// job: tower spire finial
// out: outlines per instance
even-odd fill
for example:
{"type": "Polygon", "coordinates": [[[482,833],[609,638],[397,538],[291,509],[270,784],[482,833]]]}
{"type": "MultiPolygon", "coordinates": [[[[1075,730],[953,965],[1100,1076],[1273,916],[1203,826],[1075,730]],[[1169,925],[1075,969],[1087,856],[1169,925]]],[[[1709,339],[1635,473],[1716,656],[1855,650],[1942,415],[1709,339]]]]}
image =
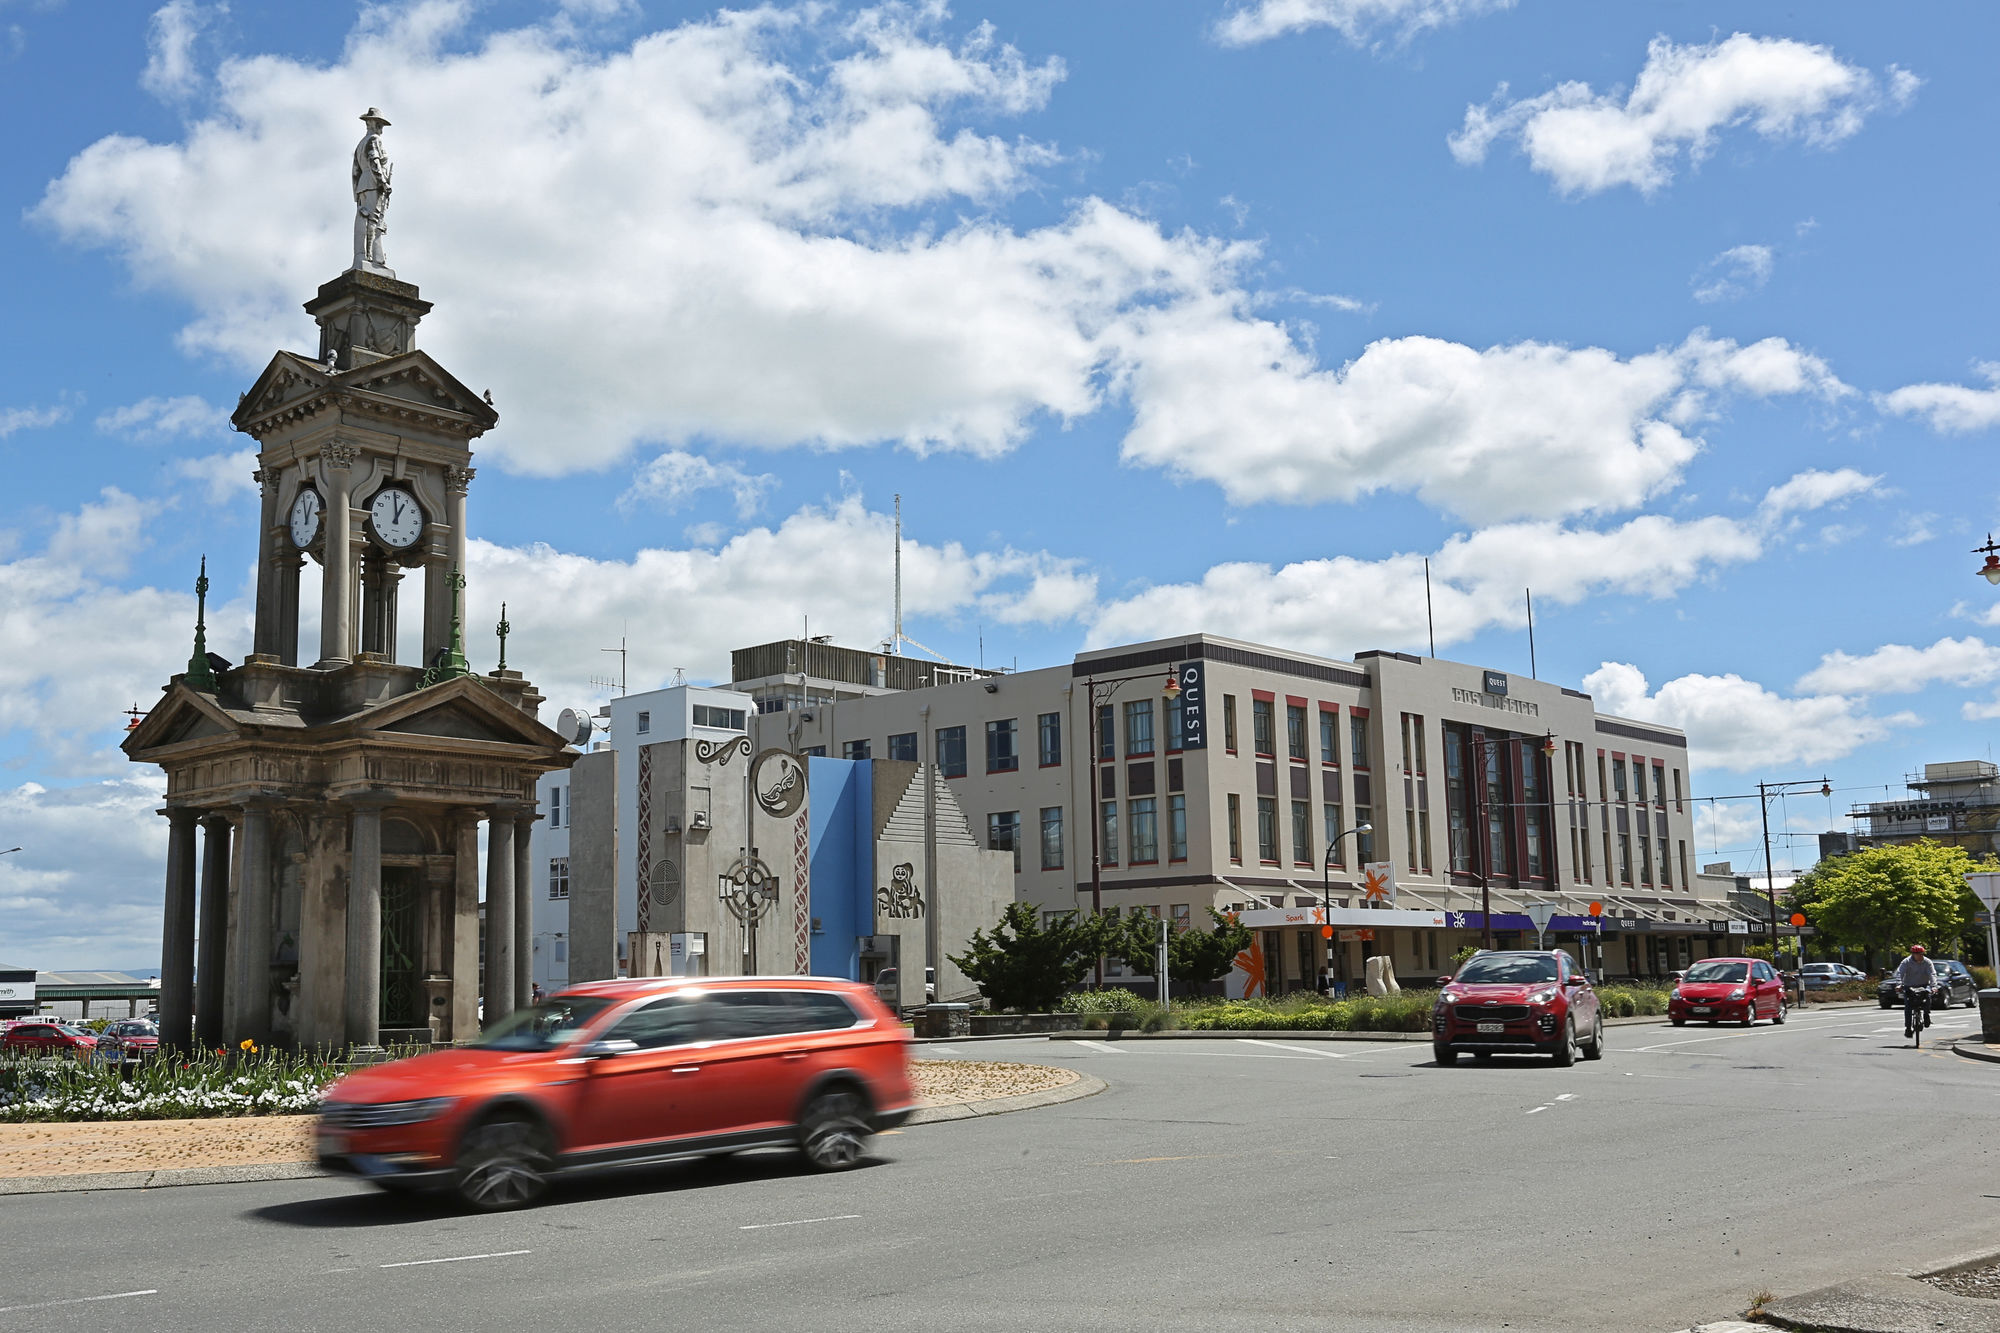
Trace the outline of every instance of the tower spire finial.
{"type": "Polygon", "coordinates": [[[197,618],[193,647],[184,678],[190,688],[212,693],[218,689],[218,682],[208,656],[205,634],[205,600],[210,584],[206,572],[205,553],[201,558],[200,570],[195,586],[198,601],[197,618]]]}
{"type": "Polygon", "coordinates": [[[503,600],[500,619],[495,628],[499,643],[499,658],[496,670],[505,671],[507,667],[505,654],[507,637],[511,631],[511,625],[507,618],[506,604],[503,600]]]}
{"type": "Polygon", "coordinates": [[[448,680],[473,674],[463,650],[462,620],[460,596],[466,584],[458,565],[454,562],[446,581],[452,592],[450,631],[447,647],[440,649],[434,661],[424,674],[421,684],[426,687],[448,680]]]}

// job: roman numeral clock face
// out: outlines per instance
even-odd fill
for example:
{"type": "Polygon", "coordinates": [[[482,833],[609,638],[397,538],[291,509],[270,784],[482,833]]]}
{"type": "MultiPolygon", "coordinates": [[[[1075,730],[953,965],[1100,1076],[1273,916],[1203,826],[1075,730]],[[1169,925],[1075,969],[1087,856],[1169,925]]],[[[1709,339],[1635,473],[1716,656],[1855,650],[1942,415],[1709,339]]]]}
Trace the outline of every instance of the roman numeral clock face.
{"type": "Polygon", "coordinates": [[[379,491],[370,504],[370,518],[377,538],[392,549],[403,550],[414,544],[422,533],[426,521],[422,509],[408,492],[392,487],[379,491]]]}

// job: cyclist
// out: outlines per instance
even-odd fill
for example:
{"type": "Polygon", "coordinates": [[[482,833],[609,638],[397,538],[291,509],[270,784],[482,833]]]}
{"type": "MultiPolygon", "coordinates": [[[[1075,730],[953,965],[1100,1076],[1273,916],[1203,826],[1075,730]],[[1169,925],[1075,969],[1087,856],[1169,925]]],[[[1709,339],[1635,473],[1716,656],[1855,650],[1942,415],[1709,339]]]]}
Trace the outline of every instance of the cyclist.
{"type": "Polygon", "coordinates": [[[1930,996],[1938,981],[1936,967],[1928,958],[1923,944],[1912,944],[1908,955],[1897,968],[1894,977],[1904,998],[1905,1038],[1915,1037],[1921,1027],[1929,1025],[1930,996]]]}

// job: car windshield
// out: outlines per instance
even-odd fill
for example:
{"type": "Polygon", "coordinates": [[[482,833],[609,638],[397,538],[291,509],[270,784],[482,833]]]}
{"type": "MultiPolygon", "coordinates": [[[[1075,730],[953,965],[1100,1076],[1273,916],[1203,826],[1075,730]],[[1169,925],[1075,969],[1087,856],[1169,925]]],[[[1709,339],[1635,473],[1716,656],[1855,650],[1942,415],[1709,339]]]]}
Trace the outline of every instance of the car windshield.
{"type": "Polygon", "coordinates": [[[1557,963],[1552,957],[1536,955],[1491,955],[1470,959],[1456,976],[1455,982],[1465,985],[1502,984],[1528,984],[1557,981],[1557,963]]]}
{"type": "Polygon", "coordinates": [[[1719,962],[1711,961],[1697,964],[1686,972],[1684,980],[1690,983],[1739,983],[1747,980],[1748,964],[1740,962],[1719,962]]]}
{"type": "Polygon", "coordinates": [[[545,1051],[570,1042],[598,1015],[613,1003],[608,999],[592,996],[558,996],[516,1011],[483,1033],[471,1045],[481,1048],[520,1051],[545,1051]]]}

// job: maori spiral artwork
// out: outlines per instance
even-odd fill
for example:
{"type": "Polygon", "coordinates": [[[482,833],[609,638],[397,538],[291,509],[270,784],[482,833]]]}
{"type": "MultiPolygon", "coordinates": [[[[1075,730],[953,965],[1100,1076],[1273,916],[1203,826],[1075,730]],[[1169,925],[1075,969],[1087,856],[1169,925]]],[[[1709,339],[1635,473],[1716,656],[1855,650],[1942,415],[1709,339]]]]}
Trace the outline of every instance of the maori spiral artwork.
{"type": "Polygon", "coordinates": [[[650,929],[651,894],[645,891],[650,874],[652,842],[651,813],[651,750],[643,746],[639,752],[637,839],[637,865],[642,878],[637,896],[637,930],[643,933],[650,929]]]}
{"type": "Polygon", "coordinates": [[[809,818],[805,809],[799,808],[794,825],[794,936],[796,969],[799,975],[812,975],[811,950],[809,818]]]}
{"type": "Polygon", "coordinates": [[[705,765],[727,761],[733,751],[739,748],[744,756],[749,757],[752,747],[748,736],[740,735],[720,742],[697,739],[694,748],[697,761],[705,765]]]}
{"type": "Polygon", "coordinates": [[[758,754],[753,764],[751,781],[757,802],[763,811],[779,819],[789,819],[803,807],[806,795],[806,770],[799,758],[781,749],[771,748],[758,754]]]}
{"type": "Polygon", "coordinates": [[[924,913],[924,905],[921,893],[914,884],[914,865],[906,862],[896,865],[892,871],[892,885],[877,890],[877,907],[884,919],[920,919],[924,913]]]}

